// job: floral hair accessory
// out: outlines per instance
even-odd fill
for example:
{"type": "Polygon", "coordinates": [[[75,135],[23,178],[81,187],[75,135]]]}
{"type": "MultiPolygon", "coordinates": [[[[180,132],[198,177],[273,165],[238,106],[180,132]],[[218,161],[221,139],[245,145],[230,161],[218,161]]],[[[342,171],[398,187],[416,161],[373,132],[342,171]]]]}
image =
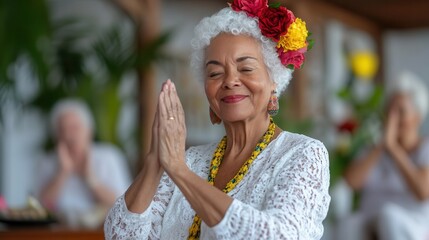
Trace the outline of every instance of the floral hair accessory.
{"type": "Polygon", "coordinates": [[[311,35],[306,28],[306,23],[301,19],[294,16],[293,12],[279,4],[268,5],[268,0],[233,0],[233,3],[229,6],[235,11],[243,11],[250,17],[254,18],[258,21],[258,25],[261,31],[262,35],[274,41],[276,45],[278,56],[284,66],[293,69],[300,69],[305,60],[304,53],[311,49],[313,41],[307,38],[311,35]]]}

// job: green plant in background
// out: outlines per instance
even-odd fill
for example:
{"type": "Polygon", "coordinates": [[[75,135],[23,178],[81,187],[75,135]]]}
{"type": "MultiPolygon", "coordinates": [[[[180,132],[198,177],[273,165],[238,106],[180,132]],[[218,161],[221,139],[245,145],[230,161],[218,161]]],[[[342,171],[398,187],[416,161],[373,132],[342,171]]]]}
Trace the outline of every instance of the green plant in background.
{"type": "Polygon", "coordinates": [[[43,42],[49,41],[52,34],[52,30],[48,8],[45,1],[0,0],[0,101],[2,103],[11,98],[17,101],[21,101],[15,90],[15,86],[16,82],[11,75],[11,70],[14,64],[24,57],[32,66],[31,70],[37,77],[41,86],[45,86],[49,68],[45,54],[43,42]]]}
{"type": "MultiPolygon", "coordinates": [[[[71,97],[81,98],[87,102],[93,112],[96,123],[96,139],[113,143],[122,146],[117,135],[117,130],[121,109],[125,99],[119,95],[120,83],[126,75],[139,69],[143,70],[154,62],[169,59],[161,50],[171,37],[171,32],[166,33],[153,40],[146,48],[138,50],[135,37],[126,35],[119,27],[114,27],[102,33],[92,45],[86,46],[80,43],[89,37],[94,27],[88,27],[88,23],[78,19],[67,19],[57,22],[51,22],[47,1],[0,0],[0,99],[2,103],[11,100],[24,108],[35,108],[47,114],[54,104],[62,98],[71,97]],[[22,99],[16,92],[17,79],[15,75],[9,73],[12,66],[19,64],[21,58],[28,62],[34,75],[34,81],[37,81],[37,93],[29,100],[22,99]],[[87,67],[95,64],[95,67],[87,67]]],[[[137,98],[137,93],[126,97],[137,98]]],[[[0,110],[0,124],[2,124],[1,114],[0,110]]]]}
{"type": "Polygon", "coordinates": [[[337,133],[337,143],[334,149],[330,149],[330,154],[331,164],[330,168],[331,172],[331,183],[335,183],[342,175],[345,169],[350,163],[365,147],[374,143],[379,138],[382,112],[383,88],[379,85],[373,83],[372,79],[375,75],[378,68],[378,61],[377,57],[374,53],[365,51],[365,52],[358,51],[349,55],[349,64],[350,62],[349,77],[347,83],[337,94],[338,98],[345,103],[351,111],[351,115],[336,126],[337,133]],[[359,96],[363,94],[356,94],[356,89],[360,86],[366,86],[365,95],[359,96]]]}

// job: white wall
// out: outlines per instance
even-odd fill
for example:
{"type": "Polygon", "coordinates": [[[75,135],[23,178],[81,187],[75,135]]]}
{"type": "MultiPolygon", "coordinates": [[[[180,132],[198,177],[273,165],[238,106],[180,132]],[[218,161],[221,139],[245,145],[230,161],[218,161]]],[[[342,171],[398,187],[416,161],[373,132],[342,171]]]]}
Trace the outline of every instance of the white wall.
{"type": "MultiPolygon", "coordinates": [[[[389,80],[395,79],[395,76],[402,71],[407,70],[413,72],[425,81],[429,88],[429,28],[425,29],[423,29],[404,31],[395,31],[387,32],[384,36],[384,49],[385,71],[385,75],[386,83],[389,84],[389,80]]],[[[428,134],[429,132],[429,118],[428,117],[423,125],[423,133],[428,134]]]]}

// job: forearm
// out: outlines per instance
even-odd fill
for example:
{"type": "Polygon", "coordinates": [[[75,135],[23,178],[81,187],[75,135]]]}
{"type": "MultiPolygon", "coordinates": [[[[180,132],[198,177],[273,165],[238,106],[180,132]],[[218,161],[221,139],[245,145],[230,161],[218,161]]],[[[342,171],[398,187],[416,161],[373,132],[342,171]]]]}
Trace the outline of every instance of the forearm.
{"type": "Polygon", "coordinates": [[[138,213],[142,213],[147,209],[151,202],[157,190],[163,171],[159,167],[150,165],[145,165],[135,180],[128,189],[125,194],[125,200],[127,207],[131,212],[138,213]]]}
{"type": "Polygon", "coordinates": [[[209,227],[211,227],[219,223],[224,217],[233,200],[233,199],[194,173],[185,165],[173,171],[168,172],[169,176],[178,187],[197,214],[209,227]]]}
{"type": "Polygon", "coordinates": [[[344,176],[347,182],[353,189],[358,190],[362,188],[367,178],[369,173],[374,166],[379,160],[383,149],[381,145],[377,145],[365,156],[361,159],[351,164],[345,171],[344,176]]]}
{"type": "Polygon", "coordinates": [[[389,151],[395,163],[399,169],[403,176],[410,189],[419,200],[425,200],[429,198],[429,190],[427,184],[429,181],[429,177],[427,171],[420,169],[415,165],[413,163],[406,152],[399,148],[394,148],[389,151]]]}
{"type": "Polygon", "coordinates": [[[137,177],[126,193],[117,200],[107,215],[104,227],[105,231],[106,239],[159,239],[163,220],[165,212],[173,194],[174,186],[166,175],[163,175],[163,170],[156,166],[149,164],[145,164],[137,177]],[[154,207],[149,209],[150,205],[154,207]]]}
{"type": "Polygon", "coordinates": [[[63,187],[65,182],[69,176],[69,173],[59,171],[50,181],[43,189],[41,193],[41,199],[44,206],[50,208],[55,208],[56,206],[58,197],[63,187]]]}

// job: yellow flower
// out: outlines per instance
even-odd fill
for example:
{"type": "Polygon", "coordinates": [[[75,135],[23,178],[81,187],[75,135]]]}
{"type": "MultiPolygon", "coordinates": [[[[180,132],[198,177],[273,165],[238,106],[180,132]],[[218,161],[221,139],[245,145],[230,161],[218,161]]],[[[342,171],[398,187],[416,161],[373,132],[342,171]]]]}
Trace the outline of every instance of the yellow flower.
{"type": "Polygon", "coordinates": [[[373,78],[377,71],[378,67],[378,59],[376,55],[372,52],[368,51],[361,51],[355,53],[351,55],[349,61],[350,61],[350,65],[353,72],[356,76],[361,78],[364,79],[369,79],[373,78]]]}
{"type": "Polygon", "coordinates": [[[306,40],[308,36],[308,31],[306,27],[306,23],[302,20],[300,18],[296,18],[295,20],[289,27],[286,34],[281,36],[279,41],[277,44],[277,48],[283,47],[284,51],[285,52],[291,50],[297,50],[302,48],[306,46],[306,40]]]}

